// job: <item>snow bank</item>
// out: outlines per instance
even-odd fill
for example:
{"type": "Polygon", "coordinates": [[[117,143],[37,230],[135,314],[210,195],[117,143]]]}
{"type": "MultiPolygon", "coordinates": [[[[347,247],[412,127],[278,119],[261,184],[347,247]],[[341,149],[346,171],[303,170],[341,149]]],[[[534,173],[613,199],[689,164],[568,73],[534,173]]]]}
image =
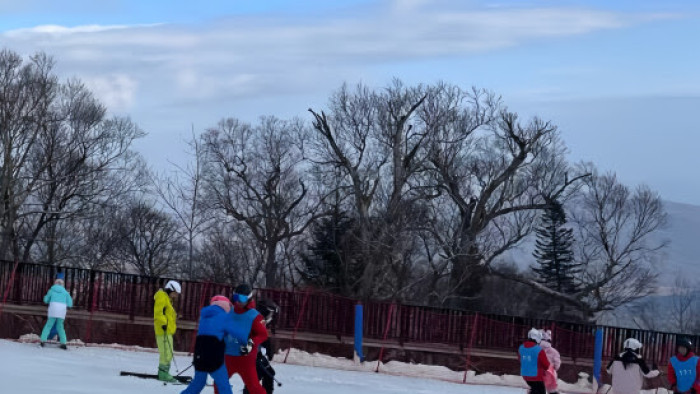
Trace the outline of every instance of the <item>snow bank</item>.
{"type": "MultiPolygon", "coordinates": [[[[464,372],[453,371],[443,366],[425,365],[393,361],[386,363],[379,363],[379,372],[383,374],[440,380],[457,383],[462,383],[464,378],[464,372]]],[[[291,349],[286,363],[296,365],[327,368],[341,370],[367,372],[375,372],[377,368],[377,362],[361,362],[344,358],[338,358],[318,353],[310,353],[296,349],[291,349]]],[[[471,385],[503,386],[517,388],[527,388],[522,377],[515,375],[496,375],[488,373],[478,375],[473,371],[468,371],[466,382],[471,385]]],[[[594,388],[589,381],[590,375],[581,371],[578,382],[572,384],[559,380],[559,391],[573,394],[577,393],[588,394],[593,392],[594,388]]],[[[274,357],[273,361],[282,363],[286,355],[286,350],[280,350],[274,357]]],[[[643,394],[663,394],[671,393],[662,388],[652,390],[642,391],[643,394]]],[[[599,392],[605,393],[609,392],[610,385],[605,385],[599,392]]]]}
{"type": "MultiPolygon", "coordinates": [[[[379,363],[379,372],[392,375],[436,379],[452,382],[463,382],[464,372],[453,371],[443,366],[425,365],[393,361],[386,363],[379,363]]],[[[313,354],[296,349],[292,349],[287,360],[290,364],[345,370],[354,371],[375,372],[377,368],[377,362],[369,362],[361,363],[356,360],[332,357],[327,355],[317,353],[313,354]]],[[[488,373],[476,375],[474,371],[467,371],[467,384],[494,385],[525,388],[527,387],[520,376],[512,375],[496,375],[488,373]]],[[[592,386],[588,381],[589,375],[581,372],[579,381],[574,384],[570,384],[560,380],[559,384],[562,391],[571,392],[591,393],[592,386]]],[[[274,356],[274,361],[283,362],[287,352],[282,350],[274,356]]]]}

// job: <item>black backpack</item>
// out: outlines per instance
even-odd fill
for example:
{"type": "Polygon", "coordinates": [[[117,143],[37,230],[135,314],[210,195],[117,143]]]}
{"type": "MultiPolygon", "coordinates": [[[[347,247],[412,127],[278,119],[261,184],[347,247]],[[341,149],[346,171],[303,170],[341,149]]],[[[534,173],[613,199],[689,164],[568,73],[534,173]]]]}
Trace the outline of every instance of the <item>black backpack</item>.
{"type": "Polygon", "coordinates": [[[225,346],[225,341],[214,336],[204,335],[196,337],[195,347],[193,361],[193,365],[196,370],[210,373],[216,371],[224,364],[225,346]]]}

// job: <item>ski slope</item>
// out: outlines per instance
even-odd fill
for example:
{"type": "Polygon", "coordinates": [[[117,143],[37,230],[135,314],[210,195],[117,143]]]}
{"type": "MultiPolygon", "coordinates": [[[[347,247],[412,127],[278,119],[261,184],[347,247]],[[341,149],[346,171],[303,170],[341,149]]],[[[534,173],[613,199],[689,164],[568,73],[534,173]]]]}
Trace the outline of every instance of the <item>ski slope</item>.
{"type": "MultiPolygon", "coordinates": [[[[89,347],[72,347],[67,351],[52,347],[42,348],[37,344],[0,340],[0,393],[42,394],[46,393],[59,394],[139,394],[180,393],[186,386],[164,385],[158,381],[118,376],[121,370],[149,373],[155,373],[158,362],[157,353],[89,347]]],[[[411,393],[416,394],[507,394],[524,393],[525,389],[493,386],[481,386],[463,385],[435,380],[383,375],[369,372],[344,371],[325,368],[298,366],[276,363],[277,378],[284,384],[274,392],[284,394],[352,394],[356,393],[377,394],[411,393]]],[[[177,356],[176,361],[180,369],[190,365],[191,357],[177,356]]],[[[242,384],[239,378],[233,377],[232,382],[235,392],[240,393],[242,384]]],[[[213,393],[213,388],[207,387],[202,393],[213,393]]]]}

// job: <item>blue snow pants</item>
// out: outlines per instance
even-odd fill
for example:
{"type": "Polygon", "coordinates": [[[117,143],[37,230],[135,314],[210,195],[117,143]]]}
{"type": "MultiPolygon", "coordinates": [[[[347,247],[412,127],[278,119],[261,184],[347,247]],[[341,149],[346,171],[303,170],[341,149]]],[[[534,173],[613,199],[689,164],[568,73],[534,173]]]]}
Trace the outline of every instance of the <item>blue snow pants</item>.
{"type": "MultiPolygon", "coordinates": [[[[229,379],[227,370],[224,363],[220,368],[210,374],[211,375],[220,393],[225,394],[232,394],[232,389],[228,379],[229,379]]],[[[208,373],[201,371],[195,371],[193,379],[185,390],[180,394],[198,394],[202,391],[206,384],[208,373]]]]}

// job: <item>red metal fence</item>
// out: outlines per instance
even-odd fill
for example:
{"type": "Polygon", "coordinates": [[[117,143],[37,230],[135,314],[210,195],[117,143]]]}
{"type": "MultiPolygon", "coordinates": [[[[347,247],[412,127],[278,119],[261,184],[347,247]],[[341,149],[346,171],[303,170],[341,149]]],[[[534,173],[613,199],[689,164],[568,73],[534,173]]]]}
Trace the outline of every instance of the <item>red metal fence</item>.
{"type": "MultiPolygon", "coordinates": [[[[403,344],[434,343],[457,346],[461,349],[469,347],[492,350],[514,351],[531,327],[552,329],[554,346],[566,357],[591,359],[593,355],[595,326],[500,315],[480,315],[472,312],[442,308],[392,304],[383,302],[364,303],[364,338],[403,344]]],[[[127,315],[131,318],[152,316],[153,295],[166,279],[75,268],[61,268],[65,273],[66,287],[74,297],[74,308],[127,315]]],[[[272,299],[279,305],[281,312],[275,324],[277,329],[341,336],[352,336],[354,327],[354,307],[356,300],[310,290],[284,290],[258,289],[258,297],[272,299]]],[[[676,334],[604,326],[604,358],[608,359],[621,350],[624,339],[631,337],[639,338],[645,344],[645,358],[664,365],[673,351],[676,334]]],[[[22,305],[38,305],[55,278],[56,268],[42,264],[19,263],[7,302],[22,305]]],[[[185,320],[197,320],[200,307],[212,296],[218,294],[230,295],[233,286],[209,282],[181,281],[182,292],[177,309],[185,320]]],[[[0,293],[4,293],[12,278],[13,262],[0,261],[0,293]]]]}

